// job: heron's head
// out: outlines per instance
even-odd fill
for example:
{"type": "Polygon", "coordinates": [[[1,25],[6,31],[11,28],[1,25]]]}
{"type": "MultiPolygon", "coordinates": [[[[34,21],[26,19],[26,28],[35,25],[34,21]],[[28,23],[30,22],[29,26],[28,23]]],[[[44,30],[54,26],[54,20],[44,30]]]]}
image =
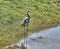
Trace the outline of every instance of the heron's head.
{"type": "Polygon", "coordinates": [[[27,15],[30,19],[30,13],[33,11],[29,10],[27,11],[27,15]]]}
{"type": "Polygon", "coordinates": [[[28,9],[27,13],[31,13],[33,11],[29,10],[28,9]]]}

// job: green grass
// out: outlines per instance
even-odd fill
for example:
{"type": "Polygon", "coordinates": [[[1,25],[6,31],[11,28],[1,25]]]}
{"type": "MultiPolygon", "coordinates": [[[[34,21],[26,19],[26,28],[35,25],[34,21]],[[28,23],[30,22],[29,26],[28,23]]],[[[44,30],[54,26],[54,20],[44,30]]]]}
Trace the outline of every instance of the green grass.
{"type": "Polygon", "coordinates": [[[60,25],[60,0],[0,0],[0,48],[5,47],[3,46],[9,45],[15,43],[22,38],[23,38],[24,29],[20,26],[20,24],[23,18],[26,17],[26,11],[28,10],[32,10],[32,11],[31,15],[30,13],[31,19],[29,26],[29,33],[30,33],[41,30],[42,29],[49,28],[55,26],[60,25]]]}

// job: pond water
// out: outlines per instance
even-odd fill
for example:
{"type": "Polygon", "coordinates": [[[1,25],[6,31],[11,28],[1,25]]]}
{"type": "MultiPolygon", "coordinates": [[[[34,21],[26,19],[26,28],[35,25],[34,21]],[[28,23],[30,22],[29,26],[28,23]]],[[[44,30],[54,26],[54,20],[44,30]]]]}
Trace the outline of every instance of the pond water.
{"type": "MultiPolygon", "coordinates": [[[[26,49],[60,49],[60,26],[59,26],[52,28],[43,30],[38,32],[39,33],[34,33],[19,41],[16,45],[21,46],[21,44],[22,42],[24,46],[28,48],[26,49]]],[[[19,49],[21,48],[17,48],[15,49],[19,49]]]]}
{"type": "Polygon", "coordinates": [[[41,31],[37,33],[31,34],[33,35],[28,36],[28,38],[33,39],[41,38],[46,39],[51,39],[60,40],[60,26],[59,26],[52,28],[41,31]]]}

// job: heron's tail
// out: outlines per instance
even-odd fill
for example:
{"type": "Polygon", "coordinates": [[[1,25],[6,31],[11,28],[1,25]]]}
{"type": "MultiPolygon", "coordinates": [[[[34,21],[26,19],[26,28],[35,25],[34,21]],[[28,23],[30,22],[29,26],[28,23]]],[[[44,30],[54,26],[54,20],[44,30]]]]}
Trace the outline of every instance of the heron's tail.
{"type": "Polygon", "coordinates": [[[21,27],[25,27],[25,25],[23,24],[21,24],[21,27]]]}

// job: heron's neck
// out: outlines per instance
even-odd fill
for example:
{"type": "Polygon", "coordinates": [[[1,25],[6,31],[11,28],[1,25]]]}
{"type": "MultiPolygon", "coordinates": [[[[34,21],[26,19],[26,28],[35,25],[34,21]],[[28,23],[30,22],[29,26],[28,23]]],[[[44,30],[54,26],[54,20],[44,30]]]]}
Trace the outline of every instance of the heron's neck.
{"type": "Polygon", "coordinates": [[[30,16],[27,11],[27,15],[30,19],[30,16]]]}

